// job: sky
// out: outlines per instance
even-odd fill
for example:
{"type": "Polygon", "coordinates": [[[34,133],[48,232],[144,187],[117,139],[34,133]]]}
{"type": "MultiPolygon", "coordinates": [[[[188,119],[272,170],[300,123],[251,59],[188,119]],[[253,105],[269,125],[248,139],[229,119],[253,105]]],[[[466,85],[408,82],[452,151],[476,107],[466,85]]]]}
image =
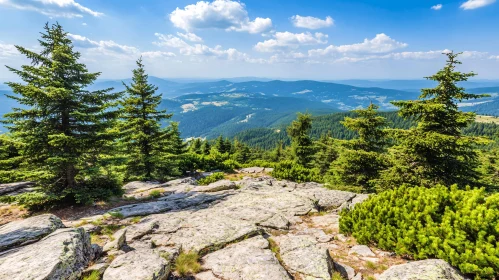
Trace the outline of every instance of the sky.
{"type": "MultiPolygon", "coordinates": [[[[0,0],[0,65],[8,65],[17,68],[30,62],[16,51],[15,44],[39,51],[38,38],[44,24],[58,22],[62,25],[90,71],[100,72],[103,79],[121,79],[130,77],[136,61],[141,56],[150,75],[165,78],[216,78],[249,77],[326,80],[357,79],[418,79],[432,74],[445,64],[444,51],[462,52],[460,70],[477,72],[479,79],[499,79],[499,38],[497,31],[499,24],[499,3],[494,0],[462,0],[458,1],[434,0],[398,0],[392,1],[370,0],[218,0],[210,1],[174,0],[0,0]]],[[[15,79],[14,75],[4,67],[0,67],[0,80],[15,79]]]]}

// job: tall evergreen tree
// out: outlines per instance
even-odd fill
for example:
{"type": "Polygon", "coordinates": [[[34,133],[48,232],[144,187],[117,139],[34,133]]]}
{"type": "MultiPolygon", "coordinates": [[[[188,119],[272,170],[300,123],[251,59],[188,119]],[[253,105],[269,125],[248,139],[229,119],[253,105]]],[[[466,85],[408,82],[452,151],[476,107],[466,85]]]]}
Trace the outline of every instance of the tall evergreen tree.
{"type": "Polygon", "coordinates": [[[202,142],[200,138],[196,138],[192,140],[191,140],[189,144],[189,150],[191,153],[200,154],[201,152],[202,142]]]}
{"type": "Polygon", "coordinates": [[[297,163],[303,166],[306,166],[310,164],[314,151],[313,142],[309,134],[312,127],[312,120],[310,114],[304,114],[298,113],[298,117],[297,120],[293,121],[287,129],[287,133],[292,140],[291,147],[292,153],[297,163]]]}
{"type": "Polygon", "coordinates": [[[137,68],[133,70],[133,76],[131,86],[124,83],[127,95],[121,103],[122,107],[122,140],[126,148],[126,153],[129,158],[127,165],[127,177],[136,179],[147,180],[155,179],[155,172],[163,154],[168,147],[169,138],[166,130],[161,128],[161,121],[171,118],[172,114],[167,114],[165,110],[158,110],[161,100],[161,94],[156,94],[157,87],[148,83],[148,76],[145,72],[144,66],[141,58],[136,62],[137,68]]]}
{"type": "Polygon", "coordinates": [[[316,143],[317,148],[317,152],[315,155],[314,160],[314,164],[320,171],[320,175],[325,175],[329,170],[332,162],[338,158],[338,153],[337,148],[333,139],[330,132],[326,133],[328,134],[323,134],[320,139],[316,143]]]}
{"type": "Polygon", "coordinates": [[[20,46],[16,46],[17,50],[31,61],[31,65],[23,65],[20,70],[6,66],[9,70],[21,78],[24,83],[12,82],[7,83],[15,94],[9,96],[23,106],[5,115],[5,121],[11,133],[23,143],[21,152],[28,169],[37,171],[37,178],[44,187],[44,193],[49,194],[59,199],[72,193],[78,192],[79,183],[84,180],[84,174],[91,166],[93,153],[113,139],[114,135],[107,133],[118,113],[113,108],[121,93],[111,93],[111,89],[92,91],[85,89],[97,79],[100,73],[89,73],[85,65],[79,62],[80,54],[73,50],[73,45],[67,34],[59,24],[50,25],[47,23],[39,41],[41,52],[32,51],[20,46]]]}
{"type": "Polygon", "coordinates": [[[468,184],[474,184],[477,178],[475,168],[477,164],[477,155],[473,147],[483,142],[481,139],[462,135],[462,129],[472,123],[475,118],[475,114],[471,112],[461,112],[456,103],[463,100],[476,99],[484,96],[466,93],[464,88],[459,86],[458,82],[466,81],[471,77],[475,76],[475,73],[461,73],[454,68],[462,62],[457,60],[459,53],[446,53],[447,61],[445,67],[427,79],[439,82],[435,88],[423,89],[418,100],[391,102],[396,106],[400,108],[399,113],[402,117],[415,119],[417,126],[408,130],[396,130],[394,134],[398,143],[393,152],[394,166],[388,170],[383,172],[383,177],[379,184],[383,188],[395,187],[403,183],[417,185],[432,186],[439,183],[446,185],[457,184],[462,187],[468,184]]]}
{"type": "Polygon", "coordinates": [[[348,129],[355,132],[360,136],[356,139],[349,140],[343,142],[344,149],[341,152],[338,158],[331,166],[331,173],[334,175],[331,183],[338,186],[355,187],[360,187],[362,192],[372,192],[374,189],[374,180],[378,179],[380,171],[387,167],[387,161],[385,157],[382,153],[386,148],[387,141],[385,127],[387,126],[387,122],[385,118],[378,115],[377,111],[378,106],[372,103],[365,109],[354,110],[358,117],[354,118],[346,117],[342,124],[348,129]]]}

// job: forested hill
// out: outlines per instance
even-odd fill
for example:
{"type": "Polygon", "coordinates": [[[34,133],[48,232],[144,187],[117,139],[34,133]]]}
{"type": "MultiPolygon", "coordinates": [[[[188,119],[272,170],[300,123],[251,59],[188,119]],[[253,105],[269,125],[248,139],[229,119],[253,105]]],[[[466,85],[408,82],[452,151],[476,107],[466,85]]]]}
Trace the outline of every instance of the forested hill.
{"type": "MultiPolygon", "coordinates": [[[[249,129],[238,133],[233,137],[253,147],[261,148],[266,150],[275,148],[281,140],[286,145],[290,144],[290,139],[286,132],[286,128],[290,123],[284,123],[280,125],[272,128],[257,128],[249,129]]],[[[356,114],[352,112],[344,112],[317,116],[312,118],[312,123],[311,136],[317,140],[323,134],[330,133],[333,138],[349,140],[358,137],[356,133],[345,128],[341,122],[346,117],[355,117],[356,114]]],[[[485,136],[494,139],[499,135],[499,125],[491,123],[474,123],[464,130],[464,134],[475,136],[485,136]]],[[[395,112],[380,112],[379,114],[388,120],[390,128],[394,128],[407,129],[414,125],[414,122],[402,118],[395,112]]]]}

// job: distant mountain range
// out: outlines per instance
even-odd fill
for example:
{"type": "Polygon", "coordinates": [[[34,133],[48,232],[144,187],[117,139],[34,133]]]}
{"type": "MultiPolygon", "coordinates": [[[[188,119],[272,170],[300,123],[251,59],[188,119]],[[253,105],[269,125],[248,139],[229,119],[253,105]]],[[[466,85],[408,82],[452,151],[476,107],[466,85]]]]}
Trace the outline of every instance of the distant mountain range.
{"type": "MultiPolygon", "coordinates": [[[[164,97],[161,107],[175,114],[172,120],[180,122],[180,129],[183,137],[215,137],[221,134],[231,137],[237,133],[248,129],[262,127],[276,127],[283,123],[288,123],[295,118],[297,112],[308,112],[314,115],[319,115],[365,107],[371,102],[380,106],[381,110],[386,111],[397,109],[389,103],[394,100],[405,100],[418,98],[419,93],[415,90],[392,89],[397,88],[429,87],[433,86],[432,81],[377,81],[355,80],[341,81],[346,84],[328,82],[308,81],[287,81],[273,80],[245,81],[253,78],[239,78],[231,81],[227,80],[200,82],[172,81],[150,76],[149,82],[159,87],[158,92],[164,97]],[[393,88],[382,88],[377,85],[385,85],[393,88]],[[369,87],[350,85],[345,83],[364,85],[369,87]]],[[[492,96],[483,100],[460,103],[463,109],[473,111],[482,108],[488,112],[499,111],[499,81],[495,87],[493,81],[472,82],[468,85],[490,85],[491,86],[468,89],[472,92],[481,93],[487,93],[492,96]]],[[[122,80],[100,80],[88,89],[114,88],[117,92],[125,89],[123,82],[130,84],[131,79],[122,80]]],[[[17,104],[4,96],[7,90],[0,90],[0,116],[10,111],[17,104]]]]}

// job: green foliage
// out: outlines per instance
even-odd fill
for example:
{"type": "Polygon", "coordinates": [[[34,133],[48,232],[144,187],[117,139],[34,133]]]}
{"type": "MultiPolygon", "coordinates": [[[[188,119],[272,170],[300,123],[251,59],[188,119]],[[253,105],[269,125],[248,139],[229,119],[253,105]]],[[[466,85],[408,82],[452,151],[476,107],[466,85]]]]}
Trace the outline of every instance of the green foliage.
{"type": "Polygon", "coordinates": [[[474,167],[478,164],[475,147],[483,142],[480,138],[464,136],[461,131],[473,122],[475,117],[475,113],[459,111],[457,102],[464,100],[479,98],[483,96],[464,92],[464,88],[457,86],[458,82],[466,81],[469,77],[473,77],[475,73],[463,73],[455,71],[455,67],[461,63],[456,59],[459,54],[447,53],[448,58],[446,66],[435,74],[427,78],[439,83],[435,88],[423,89],[419,100],[391,102],[396,106],[400,108],[399,112],[400,116],[412,118],[418,125],[406,131],[400,130],[391,133],[398,142],[392,152],[392,161],[393,167],[382,173],[380,187],[386,189],[403,183],[430,186],[440,183],[446,185],[457,184],[461,187],[477,184],[478,175],[474,167]]]}
{"type": "Polygon", "coordinates": [[[312,124],[311,115],[298,113],[298,117],[297,120],[293,121],[287,129],[287,133],[292,140],[291,145],[292,154],[299,165],[305,166],[309,165],[312,157],[314,153],[314,149],[312,140],[309,135],[312,124]]]}
{"type": "Polygon", "coordinates": [[[101,278],[100,272],[98,271],[91,271],[93,272],[88,275],[83,277],[83,280],[100,280],[101,278]]]}
{"type": "Polygon", "coordinates": [[[293,161],[287,160],[288,161],[283,161],[276,164],[272,173],[272,176],[279,179],[284,179],[296,182],[322,182],[322,178],[320,175],[320,170],[317,168],[308,168],[301,165],[293,161]]]}
{"type": "Polygon", "coordinates": [[[22,159],[23,159],[20,153],[22,148],[22,143],[15,139],[5,134],[0,134],[0,182],[5,183],[20,181],[24,180],[27,176],[28,170],[21,170],[22,159]]]}
{"type": "Polygon", "coordinates": [[[157,198],[161,197],[161,192],[158,190],[154,190],[150,192],[149,195],[150,198],[157,198]]]}
{"type": "Polygon", "coordinates": [[[193,275],[201,271],[202,267],[199,261],[199,256],[197,253],[193,252],[181,252],[175,261],[175,270],[179,276],[183,277],[193,275]]]}
{"type": "MultiPolygon", "coordinates": [[[[125,84],[127,96],[121,103],[122,107],[121,140],[125,148],[125,152],[128,157],[126,172],[127,179],[149,180],[158,179],[158,164],[162,161],[162,157],[167,149],[174,149],[173,142],[180,147],[175,147],[175,149],[181,149],[181,144],[177,143],[176,139],[172,139],[168,132],[161,128],[161,121],[171,118],[171,114],[166,114],[166,110],[159,111],[157,108],[161,101],[161,94],[155,94],[157,87],[148,83],[148,76],[145,72],[144,66],[140,58],[137,62],[137,69],[133,70],[133,83],[129,86],[125,84]]],[[[178,132],[178,125],[172,125],[173,133],[178,132]]]]}
{"type": "Polygon", "coordinates": [[[199,180],[198,179],[198,184],[203,185],[208,185],[217,181],[225,178],[225,176],[223,172],[216,172],[214,173],[199,180]]]}
{"type": "Polygon", "coordinates": [[[374,244],[378,247],[385,250],[394,251],[398,254],[411,256],[417,259],[440,258],[459,268],[463,273],[477,275],[484,278],[498,277],[499,265],[499,193],[488,196],[484,189],[460,190],[455,186],[450,189],[444,186],[437,185],[432,188],[404,186],[396,189],[386,191],[370,197],[367,201],[355,206],[353,210],[343,212],[340,219],[340,230],[345,233],[351,233],[362,244],[374,244]]]}

